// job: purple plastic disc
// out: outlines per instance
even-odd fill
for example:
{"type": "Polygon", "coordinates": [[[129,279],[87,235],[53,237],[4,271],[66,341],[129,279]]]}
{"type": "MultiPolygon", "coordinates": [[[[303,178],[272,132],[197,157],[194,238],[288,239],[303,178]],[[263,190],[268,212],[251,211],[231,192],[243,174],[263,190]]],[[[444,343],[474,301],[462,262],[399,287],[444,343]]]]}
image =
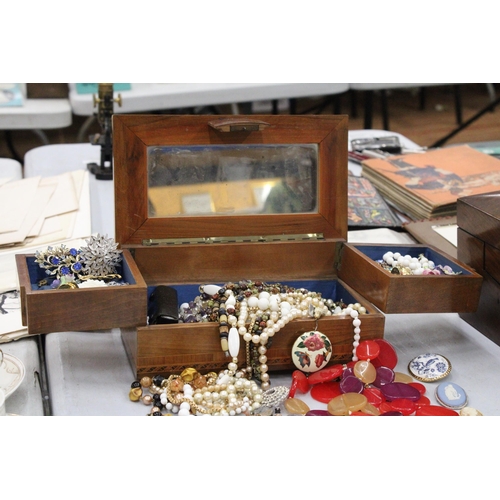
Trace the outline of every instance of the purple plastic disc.
{"type": "Polygon", "coordinates": [[[383,366],[377,368],[376,371],[377,375],[375,380],[373,383],[374,386],[379,388],[385,384],[392,383],[395,377],[395,372],[391,369],[383,366]]]}
{"type": "Polygon", "coordinates": [[[418,401],[421,396],[420,392],[414,387],[404,383],[398,382],[394,382],[380,386],[380,389],[382,393],[388,401],[392,401],[396,399],[407,399],[413,401],[418,401]]]}
{"type": "Polygon", "coordinates": [[[354,376],[346,376],[340,383],[340,389],[342,393],[357,393],[361,394],[364,390],[364,386],[363,382],[354,376]]]}

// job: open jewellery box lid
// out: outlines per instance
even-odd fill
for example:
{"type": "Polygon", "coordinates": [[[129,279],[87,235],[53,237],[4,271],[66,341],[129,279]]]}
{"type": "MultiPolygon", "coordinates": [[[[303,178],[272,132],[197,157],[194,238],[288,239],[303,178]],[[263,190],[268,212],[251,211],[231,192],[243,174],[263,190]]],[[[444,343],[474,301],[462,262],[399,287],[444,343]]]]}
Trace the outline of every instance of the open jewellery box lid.
{"type": "Polygon", "coordinates": [[[115,210],[116,240],[122,248],[130,248],[146,282],[223,280],[228,279],[321,277],[336,277],[334,257],[347,237],[347,115],[323,115],[292,116],[276,115],[227,116],[189,115],[120,115],[113,115],[115,210]]]}

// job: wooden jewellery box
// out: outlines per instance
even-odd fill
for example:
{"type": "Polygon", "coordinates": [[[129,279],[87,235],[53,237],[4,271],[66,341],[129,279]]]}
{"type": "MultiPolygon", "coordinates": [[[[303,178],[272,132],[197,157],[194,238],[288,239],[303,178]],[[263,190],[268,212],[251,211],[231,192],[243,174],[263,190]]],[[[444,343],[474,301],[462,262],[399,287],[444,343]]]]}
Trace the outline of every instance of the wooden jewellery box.
{"type": "Polygon", "coordinates": [[[478,271],[483,277],[483,284],[477,310],[471,313],[462,313],[461,317],[493,341],[500,345],[500,190],[488,194],[468,196],[459,198],[457,204],[458,244],[457,248],[458,258],[478,271]]]}
{"type": "MultiPolygon", "coordinates": [[[[383,338],[385,317],[371,302],[390,312],[433,312],[471,310],[477,305],[481,277],[465,266],[429,247],[416,247],[412,252],[426,253],[464,271],[461,276],[423,277],[394,277],[373,260],[381,257],[387,246],[347,245],[347,117],[327,115],[283,116],[209,116],[125,115],[113,116],[115,211],[116,242],[131,252],[150,294],[159,285],[167,285],[177,290],[179,304],[194,299],[200,285],[251,280],[287,284],[321,292],[325,298],[361,303],[369,313],[361,317],[361,339],[383,338]]],[[[188,366],[203,371],[227,367],[227,360],[220,347],[218,324],[207,322],[141,326],[137,328],[122,328],[123,341],[136,375],[177,373],[188,366]]],[[[269,370],[294,369],[290,353],[299,334],[317,329],[328,337],[332,344],[331,364],[349,360],[352,355],[353,327],[351,319],[329,315],[318,320],[298,319],[292,321],[277,333],[267,354],[269,370]]]]}

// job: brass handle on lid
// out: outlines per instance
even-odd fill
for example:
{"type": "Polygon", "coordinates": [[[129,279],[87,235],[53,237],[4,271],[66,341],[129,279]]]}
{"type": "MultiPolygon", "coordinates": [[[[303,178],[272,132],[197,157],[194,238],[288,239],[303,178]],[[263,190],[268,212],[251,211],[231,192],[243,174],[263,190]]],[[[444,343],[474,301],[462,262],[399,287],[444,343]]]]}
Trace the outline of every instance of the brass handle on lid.
{"type": "Polygon", "coordinates": [[[228,119],[222,119],[208,122],[209,126],[220,132],[244,132],[261,131],[270,126],[270,124],[262,121],[245,118],[230,118],[228,119]]]}

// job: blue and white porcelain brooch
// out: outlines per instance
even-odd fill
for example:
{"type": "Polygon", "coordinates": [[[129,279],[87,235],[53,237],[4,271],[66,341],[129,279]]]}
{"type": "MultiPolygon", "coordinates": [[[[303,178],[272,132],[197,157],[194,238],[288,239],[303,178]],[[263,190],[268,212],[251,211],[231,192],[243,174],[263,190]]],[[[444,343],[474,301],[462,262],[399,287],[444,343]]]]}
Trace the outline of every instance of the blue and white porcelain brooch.
{"type": "Polygon", "coordinates": [[[431,353],[427,353],[418,356],[412,359],[409,364],[408,369],[413,377],[420,381],[427,382],[433,382],[445,378],[451,371],[451,363],[443,355],[431,353]]]}

